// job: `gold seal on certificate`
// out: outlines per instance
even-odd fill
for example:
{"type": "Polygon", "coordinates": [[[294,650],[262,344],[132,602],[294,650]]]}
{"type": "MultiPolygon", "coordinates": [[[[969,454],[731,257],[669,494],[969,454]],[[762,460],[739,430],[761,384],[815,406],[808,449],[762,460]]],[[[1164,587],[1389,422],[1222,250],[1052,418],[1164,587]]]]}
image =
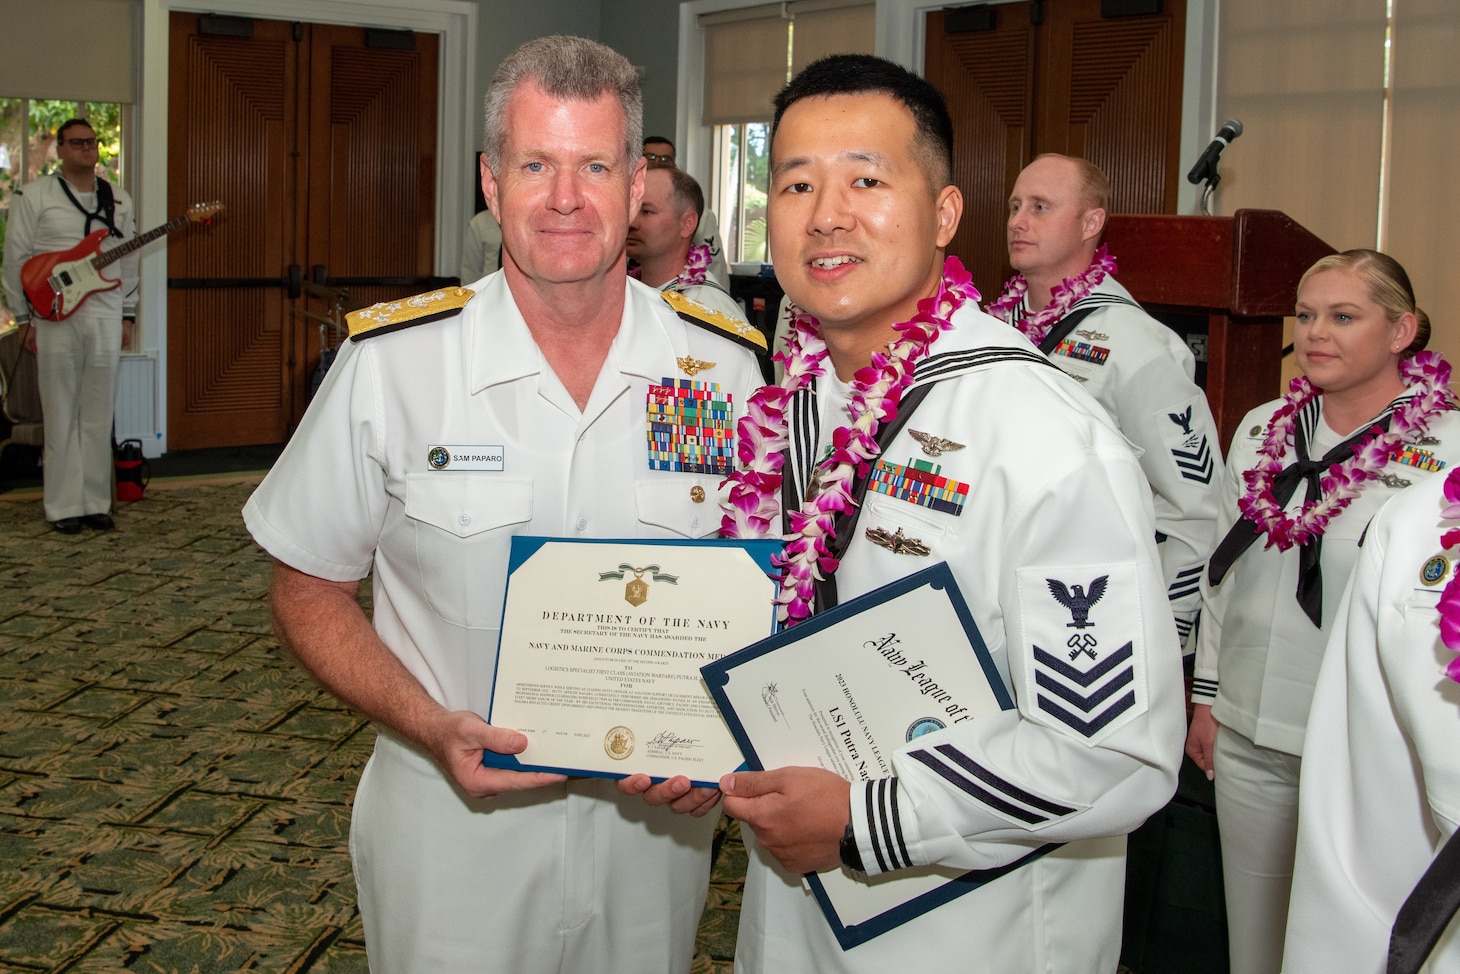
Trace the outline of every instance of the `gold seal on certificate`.
{"type": "Polygon", "coordinates": [[[698,784],[712,785],[743,762],[741,753],[704,686],[699,668],[768,636],[774,629],[774,586],[769,559],[780,543],[761,541],[590,541],[520,537],[513,540],[501,629],[489,700],[480,708],[491,724],[516,729],[528,736],[528,749],[516,755],[485,754],[483,762],[492,766],[614,778],[642,772],[658,779],[683,774],[698,784]]]}
{"type": "Polygon", "coordinates": [[[635,739],[632,729],[620,725],[612,728],[605,737],[604,744],[604,749],[610,758],[620,761],[629,757],[634,753],[635,739]]]}

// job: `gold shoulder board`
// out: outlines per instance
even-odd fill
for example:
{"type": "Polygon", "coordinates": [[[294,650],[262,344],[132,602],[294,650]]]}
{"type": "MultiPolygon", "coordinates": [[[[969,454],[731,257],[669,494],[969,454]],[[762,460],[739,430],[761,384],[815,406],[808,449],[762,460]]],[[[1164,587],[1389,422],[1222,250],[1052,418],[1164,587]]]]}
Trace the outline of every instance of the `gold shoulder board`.
{"type": "Polygon", "coordinates": [[[677,291],[660,291],[661,295],[669,306],[683,319],[718,334],[759,353],[768,352],[768,344],[764,335],[759,329],[745,321],[733,318],[699,303],[677,291]]]}
{"type": "Polygon", "coordinates": [[[476,293],[469,289],[456,286],[432,291],[393,301],[382,302],[348,313],[347,318],[350,339],[355,342],[420,324],[443,319],[458,313],[476,293]]]}

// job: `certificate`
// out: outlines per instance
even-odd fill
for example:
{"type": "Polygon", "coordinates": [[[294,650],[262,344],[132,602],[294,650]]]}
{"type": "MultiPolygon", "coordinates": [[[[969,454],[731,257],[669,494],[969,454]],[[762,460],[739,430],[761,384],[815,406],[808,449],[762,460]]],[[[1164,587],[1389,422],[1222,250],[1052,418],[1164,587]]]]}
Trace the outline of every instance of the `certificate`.
{"type": "Polygon", "coordinates": [[[487,715],[489,723],[522,731],[530,743],[520,755],[484,754],[484,764],[495,767],[616,778],[643,772],[656,779],[685,774],[698,785],[716,786],[721,775],[743,765],[739,749],[708,694],[699,671],[703,665],[766,637],[776,627],[771,555],[780,549],[779,541],[616,541],[513,537],[494,679],[487,715]]]}
{"type": "MultiPolygon", "coordinates": [[[[835,608],[704,668],[705,680],[753,770],[791,766],[820,766],[853,781],[890,777],[892,752],[914,739],[1014,707],[1004,664],[989,653],[946,564],[940,563],[835,608]]],[[[843,948],[853,947],[1014,869],[1032,856],[999,870],[969,871],[935,867],[915,868],[872,877],[858,876],[843,868],[805,877],[843,948]]]]}

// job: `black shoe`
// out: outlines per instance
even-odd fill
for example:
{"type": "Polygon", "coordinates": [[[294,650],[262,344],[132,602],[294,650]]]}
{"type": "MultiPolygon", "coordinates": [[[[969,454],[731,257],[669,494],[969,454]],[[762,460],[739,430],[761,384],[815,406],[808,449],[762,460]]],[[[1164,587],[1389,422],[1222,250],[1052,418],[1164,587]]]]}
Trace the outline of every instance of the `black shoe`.
{"type": "Polygon", "coordinates": [[[70,535],[74,535],[80,533],[82,529],[82,519],[77,517],[67,517],[51,522],[51,526],[55,532],[70,535]]]}
{"type": "Polygon", "coordinates": [[[80,524],[88,528],[100,531],[105,531],[115,529],[115,523],[113,519],[109,514],[103,513],[85,515],[79,519],[80,524]]]}

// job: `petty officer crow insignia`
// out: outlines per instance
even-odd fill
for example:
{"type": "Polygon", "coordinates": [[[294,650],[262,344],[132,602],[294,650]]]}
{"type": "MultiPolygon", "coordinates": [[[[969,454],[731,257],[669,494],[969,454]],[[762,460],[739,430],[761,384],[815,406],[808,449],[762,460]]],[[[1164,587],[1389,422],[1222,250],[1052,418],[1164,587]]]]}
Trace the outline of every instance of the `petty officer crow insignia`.
{"type": "Polygon", "coordinates": [[[1215,472],[1215,463],[1210,445],[1203,431],[1192,429],[1196,399],[1192,399],[1177,407],[1176,411],[1163,411],[1165,416],[1157,414],[1155,421],[1162,430],[1162,439],[1179,474],[1182,478],[1201,484],[1210,484],[1215,472]]]}
{"type": "Polygon", "coordinates": [[[1143,638],[1134,564],[1031,566],[1018,571],[1018,639],[1011,639],[1011,651],[1028,653],[1018,693],[1028,714],[1093,746],[1147,709],[1146,678],[1136,652],[1136,641],[1143,638]]]}

